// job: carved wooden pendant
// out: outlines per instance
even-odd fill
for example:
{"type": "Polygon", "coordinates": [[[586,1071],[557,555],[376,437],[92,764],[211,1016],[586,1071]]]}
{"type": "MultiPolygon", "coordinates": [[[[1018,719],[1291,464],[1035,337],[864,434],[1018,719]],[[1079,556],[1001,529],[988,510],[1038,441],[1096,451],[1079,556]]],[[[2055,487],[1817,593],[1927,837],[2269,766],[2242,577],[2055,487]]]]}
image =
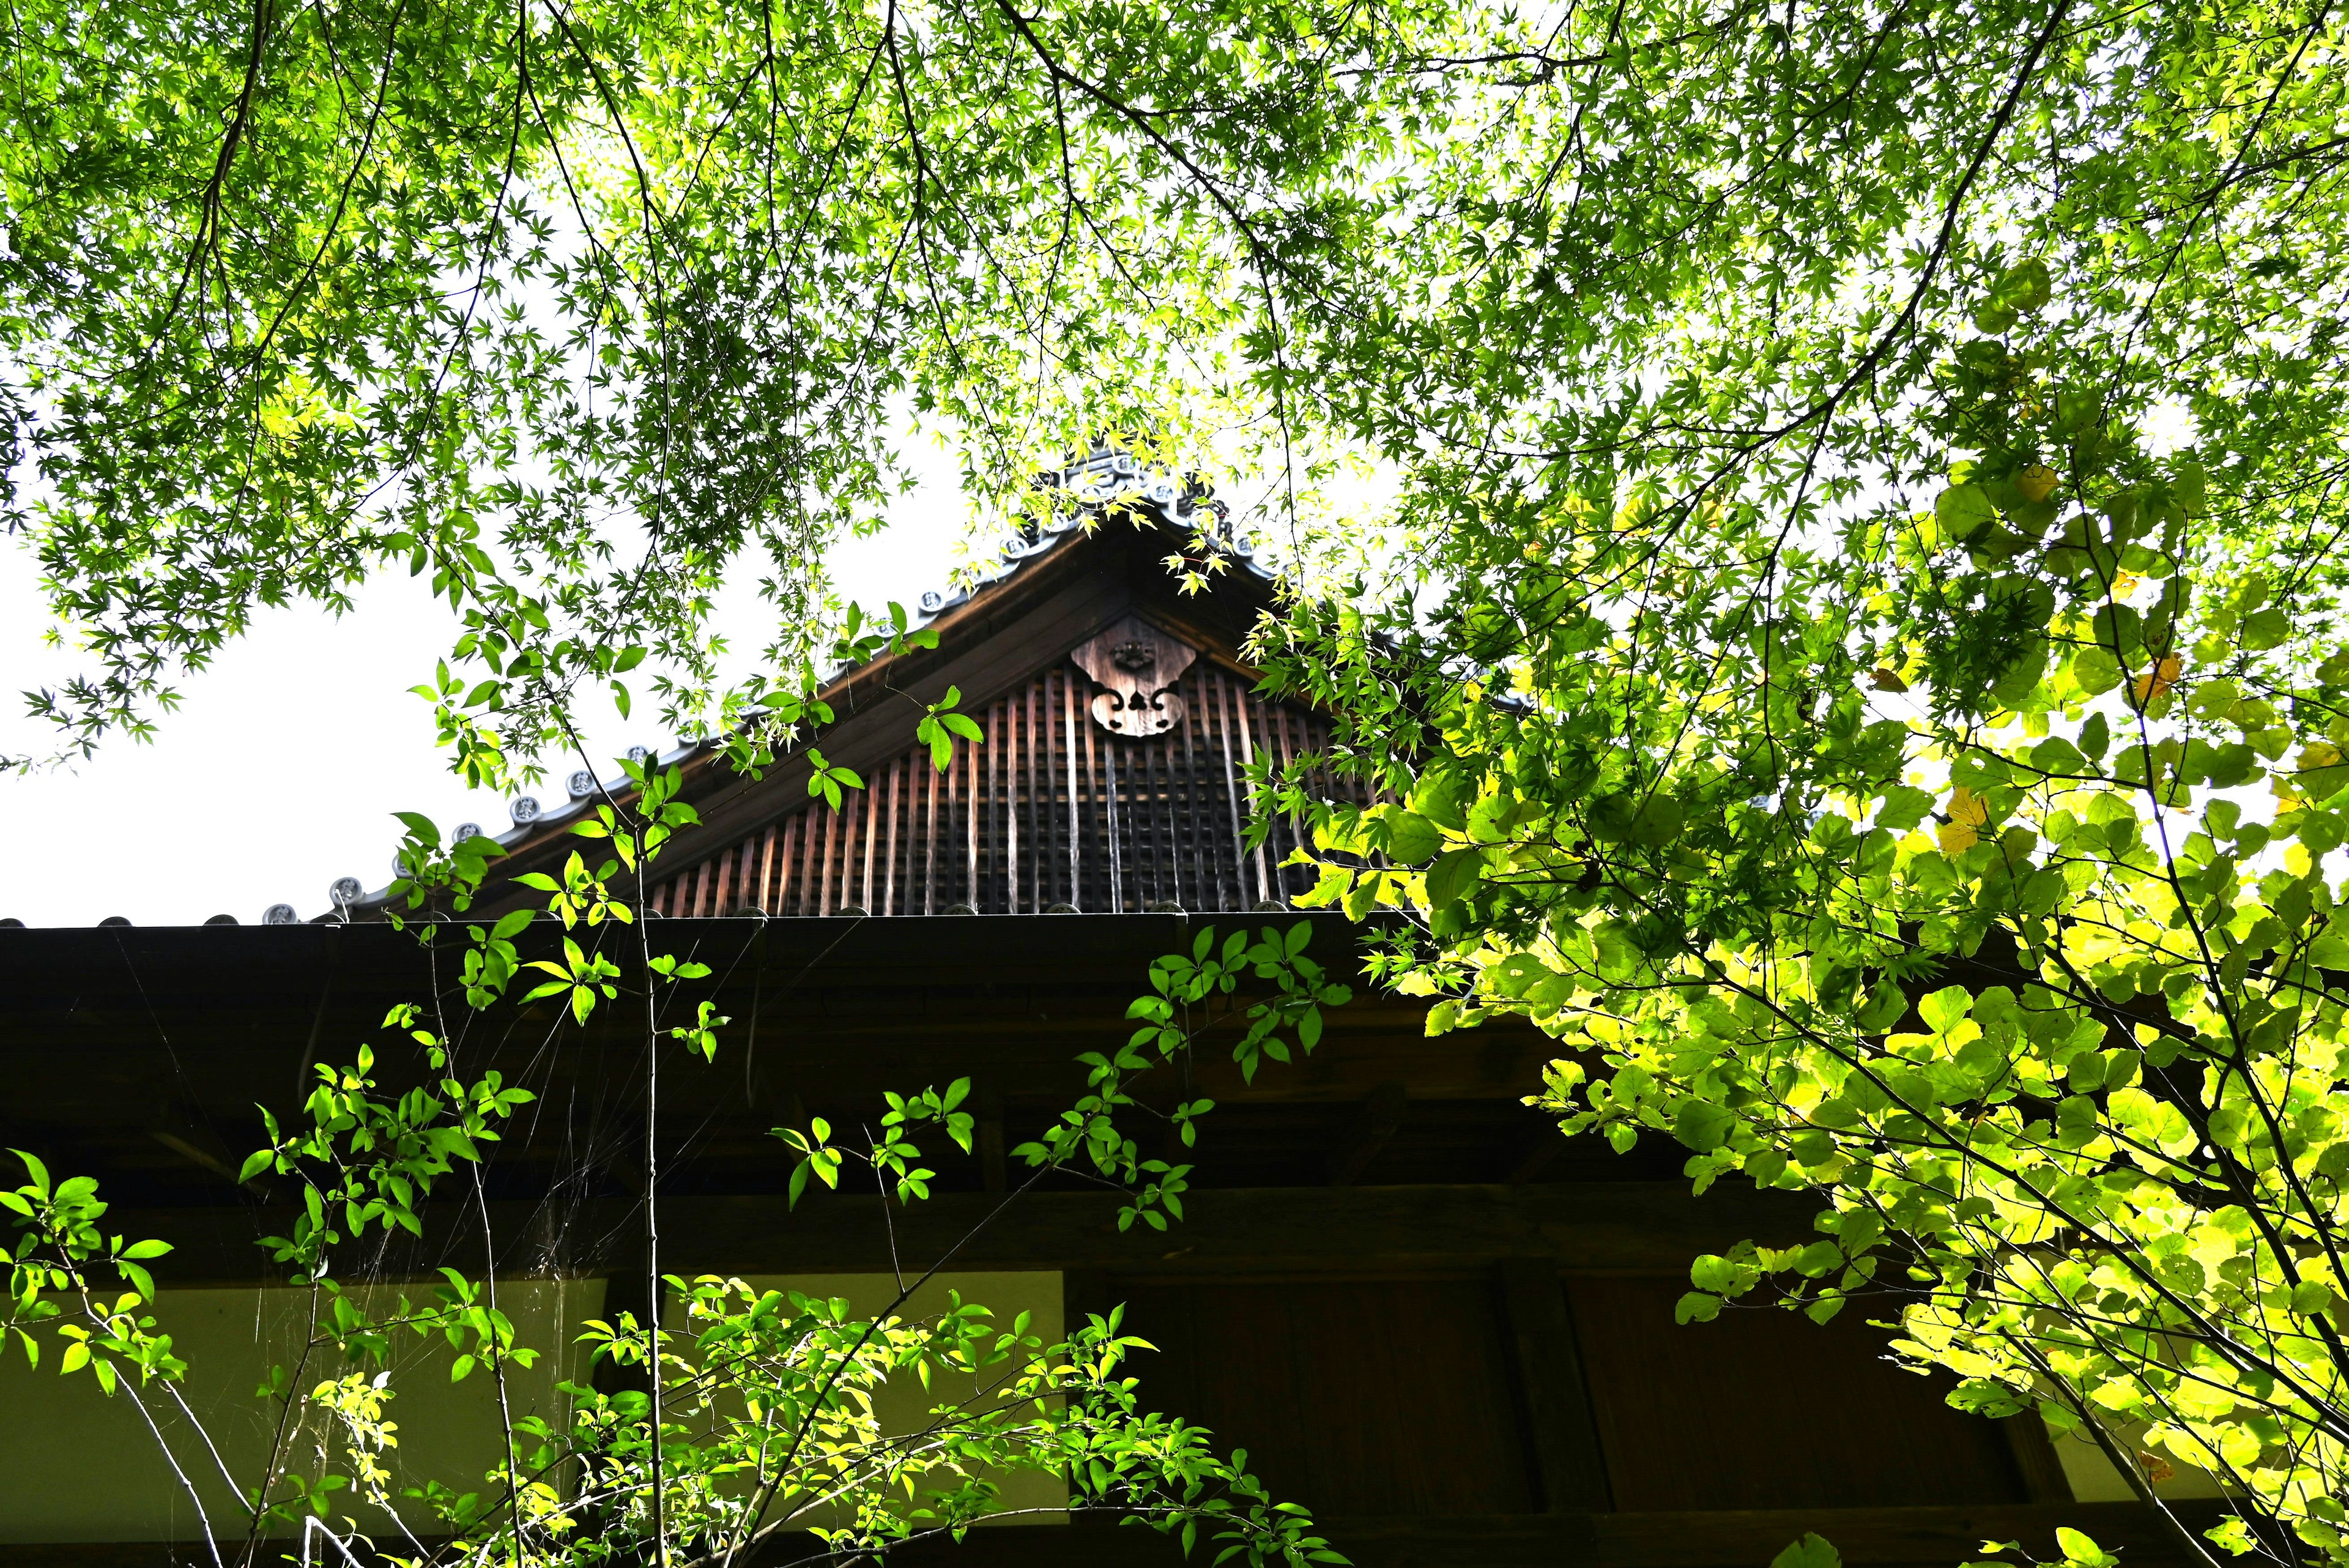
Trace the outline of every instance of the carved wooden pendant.
{"type": "Polygon", "coordinates": [[[1184,701],[1170,689],[1196,658],[1196,651],[1137,617],[1129,616],[1072,651],[1073,661],[1096,683],[1109,689],[1093,698],[1090,710],[1097,722],[1112,732],[1133,738],[1146,738],[1171,731],[1185,719],[1184,701]]]}

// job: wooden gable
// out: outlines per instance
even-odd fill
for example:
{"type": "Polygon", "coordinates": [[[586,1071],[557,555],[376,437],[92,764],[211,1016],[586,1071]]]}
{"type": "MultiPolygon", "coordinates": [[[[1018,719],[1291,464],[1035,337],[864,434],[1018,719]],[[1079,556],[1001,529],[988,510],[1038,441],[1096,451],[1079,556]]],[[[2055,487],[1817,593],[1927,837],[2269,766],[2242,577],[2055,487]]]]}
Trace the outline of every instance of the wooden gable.
{"type": "MultiPolygon", "coordinates": [[[[1117,515],[1009,541],[999,576],[968,595],[925,606],[938,647],[884,657],[841,674],[823,690],[836,720],[812,739],[832,765],[847,766],[865,785],[833,811],[806,788],[812,769],[803,748],[753,779],[735,774],[713,743],[690,746],[662,760],[678,767],[704,826],[681,835],[664,857],[651,906],[665,917],[1240,911],[1283,906],[1310,884],[1309,873],[1285,863],[1298,844],[1294,825],[1277,822],[1262,843],[1250,843],[1251,769],[1282,766],[1327,746],[1330,725],[1323,715],[1263,696],[1242,649],[1257,618],[1275,606],[1244,547],[1226,545],[1200,564],[1194,533],[1167,512],[1117,515]],[[959,691],[959,709],[981,724],[984,740],[957,742],[948,767],[938,769],[913,730],[926,704],[959,691]],[[1211,587],[1185,594],[1166,557],[1190,549],[1211,587]]],[[[576,846],[568,825],[606,793],[626,793],[584,773],[570,779],[568,801],[550,808],[518,801],[504,875],[548,869],[576,846]]],[[[1331,774],[1312,781],[1324,793],[1350,796],[1360,786],[1331,774]]]]}

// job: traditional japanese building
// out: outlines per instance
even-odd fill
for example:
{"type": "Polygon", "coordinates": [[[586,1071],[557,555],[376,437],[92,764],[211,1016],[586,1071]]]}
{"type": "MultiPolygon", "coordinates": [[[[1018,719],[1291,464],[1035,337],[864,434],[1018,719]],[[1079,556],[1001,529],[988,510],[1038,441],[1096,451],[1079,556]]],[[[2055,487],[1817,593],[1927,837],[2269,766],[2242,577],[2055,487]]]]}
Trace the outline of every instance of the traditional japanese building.
{"type": "MultiPolygon", "coordinates": [[[[1305,883],[1287,826],[1250,844],[1249,764],[1322,748],[1325,719],[1260,693],[1243,645],[1274,599],[1246,540],[1192,527],[1208,504],[1099,455],[1063,477],[1085,508],[1008,539],[991,581],[921,605],[938,644],[840,674],[823,751],[864,780],[836,813],[810,796],[803,756],[742,779],[708,745],[670,750],[701,819],[663,860],[650,898],[665,945],[713,966],[700,988],[730,1018],[715,1066],[667,1073],[657,1126],[664,1254],[679,1269],[826,1282],[842,1292],[957,1244],[953,1275],[1054,1325],[1117,1302],[1158,1351],[1136,1366],[1145,1397],[1247,1449],[1269,1486],[1311,1507],[1358,1564],[1755,1568],[1807,1530],[1829,1537],[1850,1564],[1954,1564],[1985,1540],[2019,1540],[2044,1557],[2062,1522],[2152,1564],[2176,1551],[2100,1457],[2049,1439],[2034,1417],[1993,1423],[1948,1409],[1937,1382],[1894,1369],[1862,1310],[1824,1326],[1767,1310],[1678,1327],[1671,1311],[1695,1252],[1805,1236],[1811,1206],[1730,1184],[1692,1199],[1672,1146],[1621,1156],[1565,1138],[1523,1102],[1547,1055],[1544,1036],[1515,1021],[1429,1040],[1418,1005],[1361,987],[1309,1059],[1246,1080],[1209,1053],[1185,1092],[1209,1094],[1186,1221],[1165,1234],[1116,1228],[1117,1198],[1071,1184],[1031,1191],[975,1233],[1019,1171],[1007,1154],[1081,1089],[1078,1054],[1120,1038],[1150,960],[1213,926],[1312,919],[1314,953],[1342,973],[1356,967],[1360,936],[1337,916],[1285,911],[1305,883]],[[881,1094],[967,1075],[977,1084],[978,1149],[940,1159],[939,1196],[885,1216],[880,1198],[843,1194],[788,1210],[779,1121],[868,1118],[881,1094]],[[913,723],[952,686],[986,733],[936,770],[913,723]],[[1099,501],[1141,484],[1139,520],[1105,514],[1099,501]],[[1209,588],[1185,594],[1166,561],[1185,554],[1209,588]]],[[[187,1345],[236,1362],[285,1311],[258,1238],[283,1227],[282,1197],[234,1179],[261,1136],[257,1104],[296,1104],[312,1065],[380,1035],[387,1009],[454,982],[351,881],[324,920],[175,929],[0,929],[0,1142],[103,1182],[111,1229],[175,1243],[157,1270],[187,1345]]],[[[491,1263],[545,1338],[641,1288],[642,1036],[601,1014],[583,1030],[543,1007],[489,1013],[465,1048],[540,1096],[486,1167],[495,1256],[434,1241],[384,1258],[393,1276],[491,1263]]],[[[191,1522],[129,1413],[13,1356],[0,1371],[0,1567],[191,1561],[191,1522]],[[90,1444],[122,1458],[92,1474],[90,1444]]],[[[922,1547],[906,1561],[1044,1564],[1175,1563],[1170,1542],[1077,1520],[979,1531],[958,1550],[922,1547]]],[[[505,874],[556,867],[578,842],[566,827],[612,781],[579,775],[560,803],[515,802],[505,874]]],[[[433,1408],[422,1396],[406,1413],[423,1459],[433,1408]]],[[[227,1412],[244,1387],[196,1390],[227,1412]]]]}

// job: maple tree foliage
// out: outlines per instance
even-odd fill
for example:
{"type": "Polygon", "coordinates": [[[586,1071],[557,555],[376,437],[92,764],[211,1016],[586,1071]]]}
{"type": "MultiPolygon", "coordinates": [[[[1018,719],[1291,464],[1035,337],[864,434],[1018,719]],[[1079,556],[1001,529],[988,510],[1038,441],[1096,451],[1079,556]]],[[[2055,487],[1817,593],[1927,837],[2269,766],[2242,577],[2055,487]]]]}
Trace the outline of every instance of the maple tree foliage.
{"type": "Polygon", "coordinates": [[[1817,1239],[1697,1259],[1683,1319],[1766,1303],[1895,1323],[1902,1358],[1957,1374],[1956,1404],[1994,1415],[2029,1408],[2098,1444],[2154,1508],[2148,1469],[2193,1469],[2217,1480],[2233,1511],[2193,1552],[2349,1553],[2344,1178],[2349,1175],[2349,945],[2337,923],[2349,804],[2349,647],[2342,643],[2340,23],[2321,6],[2105,11],[2048,3],[1969,9],[1615,7],[1527,38],[1476,151],[1418,175],[1415,254],[1457,258],[1440,286],[1328,328],[1358,416],[1404,464],[1404,500],[1350,590],[1311,602],[1264,640],[1280,680],[1344,715],[1328,758],[1387,790],[1367,811],[1287,797],[1317,817],[1321,902],[1395,918],[1381,978],[1431,1002],[1431,1033],[1525,1014],[1559,1043],[1538,1102],[1573,1136],[1677,1139],[1698,1189],[1729,1179],[1815,1197],[1817,1239]]]}

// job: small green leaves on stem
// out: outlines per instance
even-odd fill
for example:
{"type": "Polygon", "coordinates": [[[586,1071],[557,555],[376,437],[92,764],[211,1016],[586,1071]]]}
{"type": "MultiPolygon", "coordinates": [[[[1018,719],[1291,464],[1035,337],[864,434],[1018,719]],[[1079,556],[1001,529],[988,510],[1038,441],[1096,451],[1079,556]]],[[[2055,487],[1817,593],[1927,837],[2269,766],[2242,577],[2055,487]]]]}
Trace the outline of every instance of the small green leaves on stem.
{"type": "Polygon", "coordinates": [[[827,1188],[837,1189],[843,1156],[830,1142],[832,1129],[828,1122],[821,1116],[812,1118],[806,1133],[792,1128],[776,1128],[776,1135],[801,1157],[788,1182],[789,1203],[794,1208],[805,1190],[811,1173],[822,1180],[827,1188]]]}
{"type": "Polygon", "coordinates": [[[112,1395],[121,1376],[133,1375],[141,1385],[157,1378],[179,1380],[188,1364],[173,1354],[171,1335],[158,1331],[157,1319],[140,1310],[155,1299],[155,1285],[144,1263],[169,1254],[171,1247],[159,1240],[130,1241],[98,1229],[107,1209],[93,1178],[73,1177],[55,1181],[36,1156],[11,1149],[28,1179],[15,1189],[0,1189],[0,1208],[16,1217],[14,1244],[0,1244],[0,1258],[9,1262],[9,1291],[0,1331],[0,1355],[13,1341],[33,1369],[39,1366],[42,1340],[35,1331],[46,1326],[63,1345],[57,1366],[64,1376],[88,1367],[103,1393],[112,1395]],[[89,1274],[102,1268],[128,1287],[108,1294],[96,1286],[89,1274]]]}
{"type": "Polygon", "coordinates": [[[935,769],[944,774],[952,763],[955,739],[958,737],[975,745],[984,743],[984,733],[977,722],[955,710],[959,702],[959,689],[950,685],[943,699],[927,706],[916,727],[916,740],[929,748],[935,769]]]}
{"type": "Polygon", "coordinates": [[[564,995],[576,1022],[585,1025],[600,998],[609,1000],[617,996],[618,967],[605,954],[585,952],[568,936],[563,940],[564,958],[561,961],[546,960],[532,961],[523,967],[538,970],[557,977],[537,986],[523,997],[524,1003],[550,997],[564,995]]]}
{"type": "MultiPolygon", "coordinates": [[[[617,863],[606,861],[590,872],[580,855],[574,852],[566,860],[560,879],[541,872],[523,873],[512,878],[516,885],[550,894],[546,908],[569,931],[584,925],[592,929],[608,919],[619,924],[633,924],[636,915],[626,898],[615,895],[606,880],[619,870],[617,863]]],[[[595,827],[599,824],[583,823],[579,828],[595,827]]]]}
{"type": "Polygon", "coordinates": [[[663,980],[674,982],[706,978],[712,972],[710,966],[698,961],[681,961],[673,955],[654,955],[647,962],[648,969],[663,980]]]}
{"type": "Polygon", "coordinates": [[[831,810],[837,811],[841,807],[843,789],[864,789],[863,779],[849,768],[830,763],[819,749],[811,748],[807,754],[812,771],[807,783],[807,793],[811,798],[821,797],[831,810]]]}
{"type": "Polygon", "coordinates": [[[703,1000],[698,1002],[696,1017],[691,1024],[673,1026],[669,1032],[672,1038],[685,1044],[707,1062],[714,1062],[718,1047],[717,1031],[730,1022],[730,1018],[717,1012],[713,1002],[703,1000]]]}
{"type": "Polygon", "coordinates": [[[488,862],[508,853],[493,837],[478,833],[443,846],[438,826],[422,813],[393,813],[406,831],[397,854],[398,872],[387,893],[387,913],[396,926],[402,924],[402,911],[413,912],[439,903],[444,897],[455,913],[469,909],[487,873],[488,862]]]}
{"type": "Polygon", "coordinates": [[[954,1142],[968,1154],[971,1151],[975,1119],[970,1113],[957,1108],[968,1098],[972,1081],[966,1077],[955,1079],[943,1093],[929,1088],[911,1097],[886,1091],[884,1096],[890,1107],[881,1119],[885,1128],[936,1122],[943,1126],[954,1142]]]}
{"type": "Polygon", "coordinates": [[[461,973],[469,1006],[484,1010],[502,994],[517,971],[521,961],[513,939],[526,929],[533,916],[529,909],[509,910],[490,927],[471,926],[466,929],[471,944],[464,955],[461,973]]]}
{"type": "MultiPolygon", "coordinates": [[[[275,1175],[297,1181],[302,1207],[291,1236],[264,1239],[261,1245],[306,1280],[324,1280],[330,1274],[330,1249],[365,1235],[370,1228],[423,1235],[421,1206],[437,1181],[460,1162],[478,1162],[481,1145],[498,1140],[497,1125],[536,1096],[491,1071],[470,1084],[445,1075],[392,1096],[378,1093],[376,1052],[362,1044],[352,1066],[316,1065],[317,1084],[304,1105],[308,1127],[283,1129],[274,1112],[261,1108],[270,1142],[244,1161],[243,1179],[275,1175]]],[[[445,1042],[419,1026],[415,1007],[403,1004],[387,1017],[387,1025],[405,1028],[434,1072],[449,1060],[445,1042]]]]}
{"type": "Polygon", "coordinates": [[[1323,1026],[1322,1007],[1342,1005],[1351,998],[1350,987],[1329,981],[1319,966],[1303,955],[1311,935],[1310,922],[1298,921],[1285,934],[1267,926],[1251,943],[1245,932],[1234,932],[1217,949],[1215,927],[1206,928],[1195,940],[1191,953],[1167,955],[1154,961],[1149,975],[1153,993],[1134,1000],[1126,1015],[1143,1023],[1129,1040],[1129,1048],[1151,1045],[1164,1058],[1187,1043],[1178,1022],[1183,1010],[1214,996],[1231,994],[1244,976],[1275,983],[1278,996],[1251,1004],[1245,1013],[1246,1029],[1231,1049],[1246,1080],[1251,1081],[1264,1058],[1286,1064],[1291,1057],[1281,1032],[1292,1033],[1299,1048],[1309,1054],[1319,1043],[1323,1026]]]}
{"type": "Polygon", "coordinates": [[[867,623],[862,606],[852,602],[846,608],[843,623],[832,650],[833,663],[843,666],[861,665],[883,653],[897,656],[915,649],[936,649],[938,634],[929,628],[911,628],[911,617],[903,605],[893,600],[886,605],[887,624],[867,623]]]}

